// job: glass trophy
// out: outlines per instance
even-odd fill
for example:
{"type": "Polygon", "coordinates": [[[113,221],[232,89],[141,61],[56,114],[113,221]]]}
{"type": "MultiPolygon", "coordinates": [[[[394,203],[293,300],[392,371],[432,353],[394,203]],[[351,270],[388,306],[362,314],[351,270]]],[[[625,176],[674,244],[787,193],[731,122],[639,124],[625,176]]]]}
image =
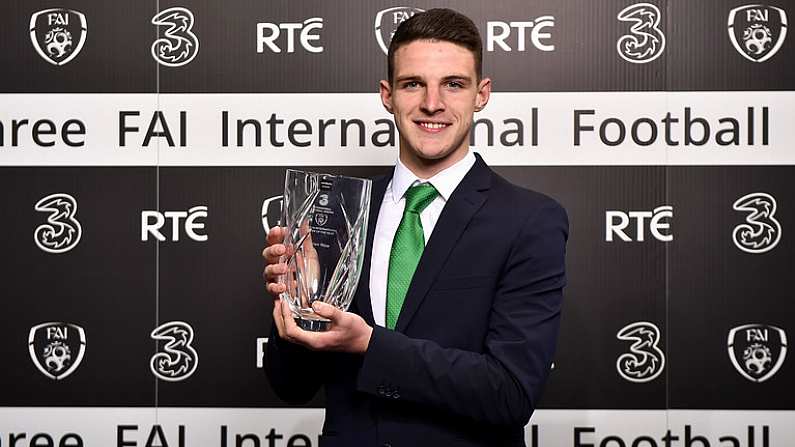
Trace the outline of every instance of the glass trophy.
{"type": "Polygon", "coordinates": [[[282,209],[281,224],[286,230],[284,241],[286,251],[281,260],[288,265],[287,273],[281,276],[280,282],[286,285],[286,291],[281,294],[281,299],[288,304],[297,323],[302,329],[312,331],[324,331],[329,329],[330,321],[316,314],[312,308],[312,303],[319,300],[346,311],[352,302],[362,269],[366,238],[370,201],[371,181],[366,179],[293,170],[287,170],[286,175],[282,209]]]}

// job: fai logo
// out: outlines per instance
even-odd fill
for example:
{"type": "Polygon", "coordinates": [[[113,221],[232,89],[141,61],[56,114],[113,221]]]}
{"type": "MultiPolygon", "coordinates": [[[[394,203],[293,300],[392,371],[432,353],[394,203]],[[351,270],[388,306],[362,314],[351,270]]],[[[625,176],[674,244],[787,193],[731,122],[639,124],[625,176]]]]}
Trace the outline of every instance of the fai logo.
{"type": "Polygon", "coordinates": [[[502,50],[508,52],[514,51],[510,44],[515,45],[517,51],[521,52],[525,51],[527,37],[534,48],[541,51],[550,52],[555,50],[554,44],[549,41],[552,37],[546,28],[553,28],[555,24],[555,20],[554,16],[539,16],[533,21],[513,21],[509,22],[497,21],[491,21],[487,22],[487,51],[491,52],[495,51],[494,47],[495,43],[502,50]],[[514,30],[516,38],[511,38],[514,30]]]}
{"type": "Polygon", "coordinates": [[[755,254],[767,252],[775,247],[780,240],[782,231],[780,223],[774,217],[777,206],[774,198],[766,193],[759,192],[746,195],[736,200],[733,205],[734,210],[747,212],[750,214],[746,218],[746,222],[735,227],[733,233],[733,241],[740,250],[755,254]]]}
{"type": "Polygon", "coordinates": [[[787,20],[785,11],[776,7],[756,4],[737,7],[731,10],[728,17],[728,31],[729,37],[735,49],[748,60],[755,62],[763,62],[771,58],[781,47],[785,39],[787,31],[787,20]]]}
{"type": "Polygon", "coordinates": [[[154,59],[162,65],[172,67],[182,66],[192,61],[198,53],[199,41],[197,37],[191,30],[194,23],[194,17],[191,11],[182,7],[173,7],[162,11],[153,17],[151,23],[165,28],[162,32],[163,37],[159,38],[152,44],[151,53],[154,59]]]}
{"type": "Polygon", "coordinates": [[[84,330],[79,326],[73,324],[60,322],[48,322],[32,327],[29,333],[28,343],[30,356],[36,367],[46,376],[54,380],[62,380],[74,372],[80,364],[84,356],[86,343],[84,330]]]}
{"type": "Polygon", "coordinates": [[[168,211],[162,212],[155,210],[146,210],[141,212],[141,241],[149,241],[149,235],[154,236],[157,240],[162,242],[167,239],[160,230],[164,226],[167,219],[170,220],[171,230],[169,234],[171,242],[178,242],[180,239],[181,228],[190,239],[199,242],[203,242],[208,240],[208,235],[204,233],[205,225],[203,219],[206,219],[208,215],[208,207],[202,205],[193,207],[187,211],[168,211]],[[181,219],[185,220],[180,224],[181,219]]]}
{"type": "Polygon", "coordinates": [[[659,27],[661,20],[661,12],[656,6],[648,3],[639,3],[626,7],[617,14],[617,20],[633,23],[628,34],[623,35],[617,42],[617,50],[620,56],[625,60],[632,63],[648,63],[658,58],[663,52],[665,48],[665,36],[659,27]]]}
{"type": "Polygon", "coordinates": [[[406,6],[400,6],[386,9],[378,12],[375,18],[375,35],[378,43],[383,52],[387,55],[390,42],[396,30],[401,23],[419,12],[424,12],[424,9],[406,6]]]}
{"type": "Polygon", "coordinates": [[[646,237],[646,222],[648,222],[648,229],[654,239],[664,242],[669,242],[673,240],[673,235],[670,230],[670,221],[673,217],[673,207],[668,205],[656,207],[653,211],[632,211],[626,212],[618,210],[608,210],[605,214],[605,240],[612,243],[615,235],[624,242],[643,242],[646,237]],[[634,225],[634,231],[630,231],[628,235],[625,230],[632,224],[634,225]]]}
{"type": "Polygon", "coordinates": [[[54,8],[40,11],[33,14],[30,21],[30,37],[34,47],[40,56],[49,63],[58,66],[64,65],[76,57],[83,47],[87,33],[87,26],[85,16],[78,11],[60,8],[54,8]]]}
{"type": "Polygon", "coordinates": [[[280,47],[277,40],[284,31],[286,35],[286,49],[289,54],[295,52],[295,42],[298,41],[303,49],[312,53],[322,53],[324,49],[322,45],[314,44],[313,41],[320,41],[320,31],[323,27],[323,19],[318,17],[306,19],[303,23],[257,23],[257,53],[263,53],[265,50],[265,44],[273,53],[281,53],[285,43],[280,47]],[[296,40],[296,33],[298,37],[296,40]]]}
{"type": "Polygon", "coordinates": [[[167,342],[153,355],[150,361],[150,368],[153,374],[162,380],[175,382],[184,380],[194,373],[198,365],[198,354],[191,345],[194,337],[194,330],[189,324],[179,321],[172,321],[160,325],[150,333],[151,338],[167,342]]]}
{"type": "Polygon", "coordinates": [[[49,253],[64,253],[75,247],[80,240],[82,232],[81,225],[75,218],[77,211],[77,202],[71,195],[63,193],[56,193],[40,199],[34,206],[35,211],[50,213],[46,223],[38,226],[34,232],[34,241],[40,249],[49,253]]]}
{"type": "Polygon", "coordinates": [[[728,353],[733,365],[742,376],[751,381],[761,383],[772,377],[780,368],[785,360],[787,349],[786,333],[778,327],[761,324],[747,324],[731,329],[728,335],[728,353]]]}
{"type": "Polygon", "coordinates": [[[624,327],[617,334],[617,339],[632,342],[628,353],[624,353],[617,359],[616,368],[621,377],[629,381],[639,383],[648,382],[658,377],[665,367],[665,356],[658,346],[660,339],[660,332],[655,324],[648,322],[635,322],[624,327]]]}
{"type": "Polygon", "coordinates": [[[280,219],[282,212],[283,200],[283,196],[279,195],[265,199],[262,204],[261,215],[263,228],[266,233],[274,226],[279,225],[280,219]]]}

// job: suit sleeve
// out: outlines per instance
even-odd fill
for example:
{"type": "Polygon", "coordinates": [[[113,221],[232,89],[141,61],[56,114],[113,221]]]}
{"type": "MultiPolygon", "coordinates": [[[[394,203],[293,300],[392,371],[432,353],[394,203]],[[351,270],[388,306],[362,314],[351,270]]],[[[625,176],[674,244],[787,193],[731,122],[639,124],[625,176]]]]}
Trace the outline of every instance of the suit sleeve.
{"type": "Polygon", "coordinates": [[[526,424],[532,414],[549,371],[556,346],[559,327],[562,290],[565,284],[565,245],[568,235],[568,219],[562,207],[551,199],[524,223],[513,244],[499,279],[489,318],[489,329],[483,353],[442,347],[433,341],[410,338],[403,334],[379,327],[375,328],[359,374],[357,386],[360,391],[382,396],[390,397],[430,405],[479,422],[500,425],[526,424]]]}
{"type": "Polygon", "coordinates": [[[267,344],[265,371],[272,388],[278,397],[287,403],[296,404],[304,404],[313,398],[322,384],[322,376],[312,373],[316,372],[312,365],[317,365],[321,360],[318,356],[324,356],[323,352],[314,352],[301,346],[282,339],[278,334],[275,323],[272,322],[271,334],[267,344]]]}

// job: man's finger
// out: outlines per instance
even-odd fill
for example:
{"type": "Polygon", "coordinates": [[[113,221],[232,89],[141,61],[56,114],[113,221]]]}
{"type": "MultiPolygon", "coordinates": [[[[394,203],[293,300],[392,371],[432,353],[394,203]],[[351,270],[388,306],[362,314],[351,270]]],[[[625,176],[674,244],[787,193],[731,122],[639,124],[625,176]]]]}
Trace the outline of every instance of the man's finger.
{"type": "Polygon", "coordinates": [[[282,308],[283,302],[279,299],[274,300],[273,318],[275,324],[277,328],[277,331],[280,337],[281,338],[286,340],[286,337],[282,312],[282,308]]]}
{"type": "Polygon", "coordinates": [[[272,295],[277,296],[286,291],[286,285],[281,283],[273,282],[266,284],[267,292],[272,295]]]}
{"type": "Polygon", "coordinates": [[[272,245],[282,243],[286,232],[285,228],[280,226],[276,226],[269,229],[268,233],[266,238],[268,245],[272,245]]]}
{"type": "Polygon", "coordinates": [[[262,251],[262,255],[268,264],[274,264],[279,262],[281,257],[286,253],[286,248],[282,243],[277,243],[267,247],[262,251]]]}
{"type": "Polygon", "coordinates": [[[342,312],[336,307],[327,303],[320,301],[315,301],[312,305],[313,310],[320,316],[335,321],[341,316],[342,312]]]}
{"type": "Polygon", "coordinates": [[[288,269],[286,264],[279,263],[275,264],[270,264],[265,267],[264,272],[264,276],[266,280],[271,281],[276,281],[280,275],[287,273],[288,269]]]}
{"type": "Polygon", "coordinates": [[[282,316],[285,325],[285,329],[289,332],[294,328],[298,328],[295,322],[293,317],[292,312],[288,303],[283,301],[282,304],[282,316]]]}

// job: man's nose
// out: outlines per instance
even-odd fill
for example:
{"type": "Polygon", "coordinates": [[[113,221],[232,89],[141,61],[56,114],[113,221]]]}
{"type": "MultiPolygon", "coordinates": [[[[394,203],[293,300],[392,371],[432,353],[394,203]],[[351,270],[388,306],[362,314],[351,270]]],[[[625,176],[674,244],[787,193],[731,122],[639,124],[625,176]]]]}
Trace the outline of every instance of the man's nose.
{"type": "Polygon", "coordinates": [[[440,89],[438,87],[428,86],[425,90],[425,92],[421,106],[422,111],[428,114],[434,114],[440,111],[444,110],[444,102],[441,93],[440,89]]]}

